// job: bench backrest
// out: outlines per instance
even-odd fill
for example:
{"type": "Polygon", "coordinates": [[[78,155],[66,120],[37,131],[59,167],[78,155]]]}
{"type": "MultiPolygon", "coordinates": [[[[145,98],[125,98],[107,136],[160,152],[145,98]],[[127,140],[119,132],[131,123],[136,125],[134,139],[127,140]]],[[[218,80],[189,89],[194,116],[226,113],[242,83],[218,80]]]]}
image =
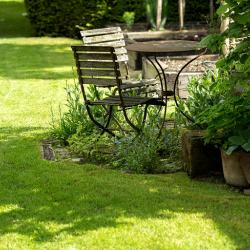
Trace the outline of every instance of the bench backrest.
{"type": "Polygon", "coordinates": [[[117,86],[117,84],[121,83],[121,78],[118,61],[113,47],[95,46],[72,46],[73,53],[74,53],[79,81],[81,85],[90,84],[100,87],[108,87],[117,86]]]}
{"type": "Polygon", "coordinates": [[[115,52],[117,56],[117,60],[120,64],[121,67],[125,67],[125,77],[129,79],[128,64],[128,57],[127,50],[125,46],[125,42],[124,35],[120,27],[110,27],[108,28],[86,30],[80,31],[81,36],[84,44],[86,46],[111,46],[115,48],[115,52]]]}

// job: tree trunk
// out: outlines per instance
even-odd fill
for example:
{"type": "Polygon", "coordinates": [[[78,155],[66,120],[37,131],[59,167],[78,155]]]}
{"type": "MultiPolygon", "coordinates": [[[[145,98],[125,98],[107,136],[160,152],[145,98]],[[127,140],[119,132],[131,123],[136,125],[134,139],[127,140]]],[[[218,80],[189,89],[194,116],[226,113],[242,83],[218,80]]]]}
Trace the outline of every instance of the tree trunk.
{"type": "MultiPolygon", "coordinates": [[[[228,17],[226,18],[222,16],[221,18],[221,22],[220,31],[222,33],[226,30],[228,29],[230,21],[230,18],[228,17]]],[[[222,49],[223,55],[225,56],[229,53],[230,47],[230,42],[228,37],[225,41],[225,42],[222,49]]],[[[221,3],[222,5],[226,3],[223,0],[221,3]]]]}
{"type": "Polygon", "coordinates": [[[162,17],[161,18],[162,12],[162,1],[164,0],[157,0],[157,6],[156,21],[156,30],[160,30],[161,21],[162,17]]]}

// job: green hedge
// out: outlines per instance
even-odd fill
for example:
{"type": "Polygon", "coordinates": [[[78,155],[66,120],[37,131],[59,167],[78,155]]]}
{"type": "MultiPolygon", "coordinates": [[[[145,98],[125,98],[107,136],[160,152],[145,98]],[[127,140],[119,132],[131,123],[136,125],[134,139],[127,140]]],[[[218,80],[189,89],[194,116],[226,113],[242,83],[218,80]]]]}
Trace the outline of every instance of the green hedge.
{"type": "MultiPolygon", "coordinates": [[[[144,0],[66,0],[25,0],[25,3],[29,19],[34,27],[37,35],[42,36],[46,35],[53,36],[59,36],[76,37],[78,33],[76,26],[77,25],[87,28],[103,27],[105,24],[113,22],[121,22],[124,11],[135,11],[135,22],[146,22],[146,17],[144,5],[144,0]]],[[[209,3],[202,0],[195,0],[186,2],[186,12],[185,21],[201,21],[209,12],[209,3]]],[[[178,21],[178,0],[169,0],[169,6],[168,21],[178,21]]]]}
{"type": "Polygon", "coordinates": [[[29,18],[38,36],[48,35],[51,36],[65,36],[74,37],[78,34],[76,26],[77,25],[88,28],[100,27],[109,22],[121,22],[124,11],[135,11],[135,21],[140,21],[145,20],[145,11],[143,7],[144,0],[67,0],[69,1],[61,0],[25,0],[25,4],[29,18]]]}
{"type": "Polygon", "coordinates": [[[61,0],[25,0],[25,3],[29,19],[34,27],[37,35],[40,36],[46,35],[53,36],[64,36],[75,37],[77,33],[76,25],[91,25],[91,23],[98,26],[98,22],[102,19],[102,13],[100,13],[99,7],[97,4],[98,0],[67,0],[69,1],[61,0]],[[93,16],[96,12],[97,14],[93,16]]]}

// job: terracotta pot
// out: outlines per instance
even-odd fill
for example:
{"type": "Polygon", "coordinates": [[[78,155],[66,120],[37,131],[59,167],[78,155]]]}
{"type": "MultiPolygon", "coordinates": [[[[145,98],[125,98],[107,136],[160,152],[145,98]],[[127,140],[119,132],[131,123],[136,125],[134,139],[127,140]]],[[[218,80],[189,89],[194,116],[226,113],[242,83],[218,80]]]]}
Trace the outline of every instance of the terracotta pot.
{"type": "Polygon", "coordinates": [[[250,186],[250,153],[248,153],[244,151],[234,152],[230,155],[228,155],[222,150],[221,149],[221,153],[223,169],[224,177],[227,183],[234,186],[242,187],[246,187],[250,186]]]}

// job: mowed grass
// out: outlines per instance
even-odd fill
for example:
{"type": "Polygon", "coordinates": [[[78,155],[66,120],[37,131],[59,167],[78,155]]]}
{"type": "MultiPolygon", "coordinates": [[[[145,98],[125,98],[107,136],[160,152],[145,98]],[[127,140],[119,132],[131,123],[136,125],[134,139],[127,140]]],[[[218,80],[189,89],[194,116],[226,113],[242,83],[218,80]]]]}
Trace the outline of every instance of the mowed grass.
{"type": "MultiPolygon", "coordinates": [[[[118,171],[104,169],[99,166],[89,164],[81,165],[58,162],[48,162],[41,159],[40,150],[40,140],[47,136],[50,120],[50,109],[65,101],[65,82],[72,83],[74,77],[72,71],[73,60],[69,46],[80,42],[63,38],[24,38],[28,33],[17,30],[18,34],[6,33],[0,41],[0,207],[0,249],[143,249],[250,249],[250,198],[242,195],[223,184],[190,180],[185,173],[162,175],[143,175],[125,174],[118,171]]],[[[12,23],[12,27],[20,25],[27,28],[28,23],[12,23]]],[[[19,11],[24,7],[21,1],[19,11]]],[[[0,1],[0,5],[9,1],[0,1]]]]}
{"type": "Polygon", "coordinates": [[[0,3],[0,38],[3,37],[18,37],[22,36],[26,37],[31,36],[34,32],[32,29],[30,24],[26,16],[26,11],[22,0],[12,0],[14,1],[6,0],[1,0],[0,3]]]}

